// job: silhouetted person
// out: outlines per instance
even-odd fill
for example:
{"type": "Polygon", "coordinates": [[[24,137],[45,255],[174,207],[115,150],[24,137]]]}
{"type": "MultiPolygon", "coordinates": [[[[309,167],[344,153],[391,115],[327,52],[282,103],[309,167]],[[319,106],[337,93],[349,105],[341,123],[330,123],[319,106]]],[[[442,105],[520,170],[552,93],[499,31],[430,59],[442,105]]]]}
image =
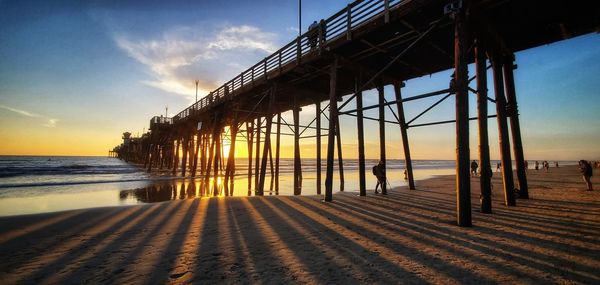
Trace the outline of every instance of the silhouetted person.
{"type": "Polygon", "coordinates": [[[497,163],[496,172],[497,172],[501,170],[501,162],[499,162],[497,163]]]}
{"type": "Polygon", "coordinates": [[[471,163],[470,168],[471,166],[471,172],[472,176],[476,176],[477,174],[478,165],[476,161],[474,159],[471,163]]]}
{"type": "Polygon", "coordinates": [[[408,180],[407,174],[407,170],[405,168],[404,173],[404,180],[408,180]]]}
{"type": "Polygon", "coordinates": [[[593,173],[593,171],[592,167],[588,161],[584,160],[580,160],[579,162],[580,172],[582,173],[584,181],[585,181],[587,188],[588,192],[593,190],[591,181],[591,177],[593,173]]]}
{"type": "Polygon", "coordinates": [[[308,31],[309,31],[308,38],[308,43],[311,49],[313,49],[317,46],[318,36],[318,28],[319,24],[315,21],[309,26],[308,31]]]}
{"type": "Polygon", "coordinates": [[[381,186],[382,192],[382,194],[386,195],[387,193],[385,185],[386,181],[385,168],[383,161],[379,161],[379,163],[378,164],[374,166],[372,170],[377,179],[377,182],[375,190],[375,194],[378,194],[378,187],[381,186]]]}
{"type": "Polygon", "coordinates": [[[549,163],[546,161],[543,162],[543,167],[546,173],[549,172],[549,163]]]}
{"type": "Polygon", "coordinates": [[[559,168],[559,163],[557,160],[555,163],[555,167],[558,168],[559,168]]]}
{"type": "Polygon", "coordinates": [[[539,162],[537,161],[535,161],[534,166],[536,171],[540,170],[539,169],[539,162]]]}

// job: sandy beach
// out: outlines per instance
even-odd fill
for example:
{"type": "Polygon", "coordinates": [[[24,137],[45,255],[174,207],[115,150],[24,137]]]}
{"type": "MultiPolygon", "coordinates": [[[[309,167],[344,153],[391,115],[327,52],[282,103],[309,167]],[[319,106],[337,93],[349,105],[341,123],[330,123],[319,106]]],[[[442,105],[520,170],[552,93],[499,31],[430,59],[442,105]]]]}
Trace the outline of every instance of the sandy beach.
{"type": "MultiPolygon", "coordinates": [[[[517,207],[504,207],[500,173],[494,173],[493,214],[479,213],[479,178],[472,178],[473,228],[455,227],[455,176],[442,176],[418,182],[416,191],[396,187],[387,197],[370,193],[367,197],[358,197],[355,192],[336,193],[333,203],[323,203],[318,196],[286,196],[203,198],[142,205],[90,209],[0,218],[0,278],[2,284],[106,284],[221,283],[228,284],[251,283],[275,284],[282,283],[315,283],[324,284],[355,283],[406,284],[423,283],[446,284],[504,284],[517,283],[600,284],[600,186],[595,185],[596,191],[587,191],[576,166],[550,168],[550,173],[528,170],[531,200],[517,200],[517,207]]],[[[597,181],[598,171],[591,181],[597,181]]]]}

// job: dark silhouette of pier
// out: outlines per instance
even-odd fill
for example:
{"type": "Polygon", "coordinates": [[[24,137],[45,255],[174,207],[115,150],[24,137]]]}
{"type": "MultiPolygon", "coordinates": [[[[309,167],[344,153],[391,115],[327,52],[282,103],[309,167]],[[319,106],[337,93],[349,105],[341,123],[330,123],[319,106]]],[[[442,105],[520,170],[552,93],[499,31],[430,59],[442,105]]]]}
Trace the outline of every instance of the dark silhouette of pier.
{"type": "Polygon", "coordinates": [[[305,33],[171,118],[158,116],[151,119],[149,132],[138,138],[124,137],[124,143],[113,150],[121,159],[144,164],[147,169],[170,169],[174,175],[203,177],[206,186],[210,183],[215,195],[223,186],[225,195],[233,193],[233,177],[236,173],[234,151],[236,144],[245,143],[248,148],[248,194],[263,195],[267,171],[274,177],[277,192],[281,135],[294,136],[294,194],[302,194],[302,173],[300,139],[314,139],[316,144],[317,176],[317,193],[321,194],[324,183],[324,201],[332,201],[334,164],[334,152],[337,152],[341,185],[339,190],[344,191],[343,160],[338,117],[344,115],[356,117],[359,159],[360,195],[366,195],[365,175],[364,120],[379,121],[380,159],[386,164],[385,123],[396,124],[401,134],[409,188],[415,189],[409,143],[409,128],[454,123],[456,130],[456,161],[457,225],[471,226],[469,120],[477,120],[479,139],[479,166],[483,169],[481,179],[481,212],[491,213],[490,169],[488,119],[496,118],[499,136],[505,205],[514,207],[517,198],[529,198],[513,72],[516,67],[514,53],[523,50],[600,30],[600,3],[593,1],[474,0],[470,1],[412,0],[360,0],[352,3],[305,33]],[[409,96],[402,95],[403,81],[453,68],[454,73],[447,86],[439,86],[439,91],[409,96]],[[415,120],[452,96],[455,100],[456,116],[451,120],[415,124],[415,120]],[[403,103],[438,96],[438,101],[413,118],[406,118],[403,103]],[[364,107],[362,91],[377,89],[378,104],[364,107]],[[310,124],[300,125],[300,110],[314,107],[316,115],[310,124]],[[477,96],[477,117],[468,117],[469,96],[477,96]],[[325,178],[322,177],[322,137],[326,137],[325,178]],[[395,100],[385,100],[384,89],[388,85],[393,85],[395,100]],[[374,118],[364,116],[363,111],[378,108],[379,116],[374,118]],[[280,113],[292,110],[293,122],[286,122],[280,113]],[[475,75],[470,77],[467,66],[475,62],[475,75]],[[488,96],[488,80],[494,90],[494,99],[488,96]],[[489,113],[488,100],[496,104],[495,112],[489,113]],[[516,180],[512,170],[512,159],[516,161],[516,180]],[[385,117],[386,108],[392,111],[394,118],[385,117]],[[229,155],[224,154],[223,144],[229,144],[229,155]],[[345,107],[352,101],[356,102],[355,110],[345,107]],[[486,72],[491,67],[493,76],[489,81],[486,72]]]}

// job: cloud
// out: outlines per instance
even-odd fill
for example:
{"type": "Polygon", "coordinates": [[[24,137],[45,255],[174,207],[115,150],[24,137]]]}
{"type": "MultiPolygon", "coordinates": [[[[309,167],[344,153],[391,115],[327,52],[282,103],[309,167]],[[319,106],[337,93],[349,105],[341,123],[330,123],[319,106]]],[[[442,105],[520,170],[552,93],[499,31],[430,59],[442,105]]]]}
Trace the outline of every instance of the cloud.
{"type": "Polygon", "coordinates": [[[3,105],[0,105],[0,109],[4,109],[15,113],[26,117],[35,118],[41,118],[47,120],[47,122],[43,124],[42,125],[42,126],[55,128],[58,121],[58,119],[54,119],[38,114],[34,113],[24,110],[18,109],[3,105]]]}
{"type": "Polygon", "coordinates": [[[35,114],[27,111],[14,108],[3,105],[0,105],[0,108],[25,116],[30,117],[41,117],[41,115],[35,114]]]}
{"type": "Polygon", "coordinates": [[[47,123],[45,124],[43,124],[43,126],[52,128],[56,127],[56,123],[60,120],[56,119],[49,119],[47,123]]]}
{"type": "Polygon", "coordinates": [[[226,81],[231,79],[245,69],[276,50],[274,34],[265,32],[256,27],[245,25],[239,26],[226,26],[212,33],[203,27],[176,27],[164,33],[157,39],[133,39],[129,36],[123,35],[116,35],[114,39],[118,47],[127,53],[127,55],[146,66],[152,78],[141,82],[144,84],[168,92],[194,98],[195,90],[195,80],[199,80],[199,97],[202,97],[226,81]]]}

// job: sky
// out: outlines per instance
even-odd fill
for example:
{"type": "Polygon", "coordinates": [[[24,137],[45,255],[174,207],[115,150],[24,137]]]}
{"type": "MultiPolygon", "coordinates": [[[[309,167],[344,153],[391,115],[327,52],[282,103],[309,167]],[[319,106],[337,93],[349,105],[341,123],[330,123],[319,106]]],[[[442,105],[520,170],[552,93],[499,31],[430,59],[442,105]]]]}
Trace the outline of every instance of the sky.
{"type": "MultiPolygon", "coordinates": [[[[0,155],[106,155],[108,150],[121,143],[121,134],[127,130],[135,135],[145,132],[152,116],[163,114],[173,116],[194,102],[195,95],[194,79],[200,80],[198,94],[200,98],[295,38],[298,33],[298,2],[269,0],[245,1],[79,1],[75,0],[35,1],[0,0],[0,155]]],[[[600,111],[600,35],[595,33],[517,53],[515,76],[525,154],[527,159],[570,160],[586,159],[600,160],[600,111]]],[[[438,126],[408,129],[412,154],[415,159],[455,159],[454,124],[438,126]]],[[[303,0],[302,5],[302,30],[306,29],[312,20],[326,18],[346,6],[349,1],[331,0],[303,0]]],[[[405,82],[404,97],[447,88],[451,70],[405,82]]],[[[342,140],[345,157],[357,158],[355,117],[341,117],[342,140]]],[[[450,98],[414,123],[454,119],[454,99],[450,98]]],[[[390,124],[386,126],[387,158],[403,158],[398,126],[390,124]]],[[[378,141],[377,122],[366,121],[367,157],[378,158],[378,141]]],[[[407,103],[405,109],[409,120],[439,98],[407,103]]],[[[492,158],[498,159],[498,138],[495,119],[491,119],[489,136],[492,158]]],[[[477,157],[477,125],[472,121],[470,135],[471,157],[477,157]]],[[[315,148],[314,140],[302,140],[303,157],[314,157],[315,148]]],[[[309,106],[301,112],[302,122],[310,122],[316,111],[309,106]]],[[[284,139],[283,156],[291,156],[293,147],[291,140],[284,139]]],[[[365,105],[376,104],[376,93],[365,92],[365,105]]],[[[470,116],[476,116],[475,98],[471,95],[470,116]]],[[[395,96],[388,86],[385,96],[391,100],[395,96]]],[[[365,113],[375,118],[377,110],[365,113]]],[[[490,103],[489,108],[492,114],[495,106],[490,103]]],[[[386,118],[394,116],[388,111],[386,118]]]]}

